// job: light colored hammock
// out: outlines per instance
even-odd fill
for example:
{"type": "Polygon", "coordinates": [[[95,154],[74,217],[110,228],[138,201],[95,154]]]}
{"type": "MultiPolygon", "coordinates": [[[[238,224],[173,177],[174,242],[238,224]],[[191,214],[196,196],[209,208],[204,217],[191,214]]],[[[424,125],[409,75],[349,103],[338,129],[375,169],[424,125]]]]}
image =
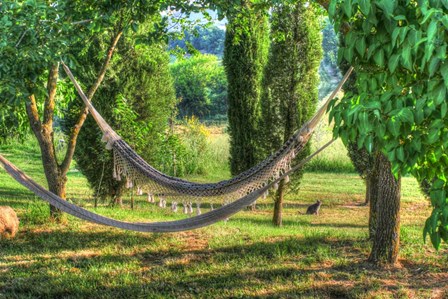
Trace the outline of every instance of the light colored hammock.
{"type": "Polygon", "coordinates": [[[219,208],[194,217],[175,221],[146,223],[138,222],[134,223],[121,221],[102,216],[70,203],[49,191],[35,182],[0,154],[0,163],[9,174],[18,182],[55,207],[78,218],[97,223],[122,229],[146,232],[174,232],[195,229],[206,226],[227,218],[253,203],[281,180],[287,177],[332,143],[333,139],[317,151],[291,168],[290,163],[296,153],[304,147],[315,127],[327,108],[329,102],[340,89],[351,73],[351,68],[345,76],[343,80],[327,102],[307,124],[300,130],[276,153],[258,165],[232,179],[213,184],[198,184],[165,175],[156,170],[140,158],[110,127],[95,110],[74,79],[68,68],[64,66],[93,116],[104,132],[108,147],[115,150],[114,154],[125,161],[123,165],[116,165],[117,176],[124,175],[131,184],[137,183],[140,192],[144,189],[165,196],[175,196],[184,195],[184,200],[189,200],[193,198],[210,197],[223,197],[227,199],[232,196],[243,194],[238,199],[219,208]]]}
{"type": "Polygon", "coordinates": [[[134,223],[121,221],[102,216],[70,203],[42,187],[15,166],[0,154],[0,163],[3,167],[15,180],[46,201],[57,208],[75,217],[95,223],[114,227],[122,229],[144,232],[175,232],[195,229],[206,226],[227,218],[253,203],[265,192],[275,184],[285,177],[304,165],[308,161],[333,142],[333,139],[313,154],[301,161],[291,169],[278,177],[277,179],[266,185],[262,188],[251,193],[231,203],[198,216],[175,221],[163,222],[144,223],[138,222],[134,223]]]}
{"type": "Polygon", "coordinates": [[[136,187],[138,196],[146,192],[149,198],[156,194],[162,201],[166,198],[174,199],[180,196],[184,202],[199,202],[204,199],[221,199],[225,205],[256,191],[262,190],[265,196],[269,188],[265,188],[270,182],[277,181],[283,176],[287,181],[289,177],[284,173],[289,173],[293,159],[303,150],[311,135],[320,120],[325,113],[330,102],[338,93],[352,72],[353,68],[349,69],[337,87],[324,104],[317,112],[314,117],[299,130],[275,153],[263,161],[233,178],[215,183],[197,183],[184,180],[164,174],[147,163],[111,128],[90,102],[79,85],[68,67],[62,62],[63,67],[76,88],[83,101],[104,134],[103,141],[107,143],[106,148],[113,150],[114,160],[114,177],[118,180],[126,177],[126,184],[128,188],[136,187]]]}

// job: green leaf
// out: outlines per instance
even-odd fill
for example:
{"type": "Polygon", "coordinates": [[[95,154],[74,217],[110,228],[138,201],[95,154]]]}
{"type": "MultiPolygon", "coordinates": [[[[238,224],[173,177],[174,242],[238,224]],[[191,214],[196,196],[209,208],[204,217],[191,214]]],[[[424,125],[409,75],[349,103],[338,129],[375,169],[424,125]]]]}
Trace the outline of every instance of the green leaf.
{"type": "Polygon", "coordinates": [[[367,150],[370,155],[373,151],[373,137],[372,135],[368,135],[366,139],[365,140],[365,147],[367,150]]]}
{"type": "Polygon", "coordinates": [[[430,63],[428,69],[430,77],[434,76],[435,72],[437,71],[439,66],[440,60],[438,57],[432,57],[430,61],[430,63]]]}
{"type": "Polygon", "coordinates": [[[409,70],[411,70],[412,72],[413,66],[412,68],[411,55],[411,47],[408,43],[403,49],[402,56],[401,54],[402,62],[403,66],[409,70]]]}
{"type": "Polygon", "coordinates": [[[444,15],[441,20],[443,25],[444,25],[446,31],[447,29],[448,31],[448,15],[444,15]]]}
{"type": "Polygon", "coordinates": [[[431,129],[428,134],[428,143],[435,143],[439,138],[439,130],[437,129],[431,129]]]}
{"type": "Polygon", "coordinates": [[[350,18],[352,15],[352,5],[351,0],[345,0],[342,5],[342,9],[344,12],[346,16],[350,18]]]}
{"type": "Polygon", "coordinates": [[[365,37],[362,37],[358,39],[356,43],[356,49],[362,58],[365,54],[366,50],[366,44],[365,37]]]}
{"type": "Polygon", "coordinates": [[[441,84],[435,88],[432,93],[434,102],[436,106],[440,105],[440,104],[448,99],[446,99],[447,89],[444,84],[441,84]]]}
{"type": "Polygon", "coordinates": [[[134,22],[131,24],[131,29],[132,27],[133,32],[137,32],[138,30],[138,26],[139,28],[138,23],[134,22]]]}
{"type": "Polygon", "coordinates": [[[376,131],[377,137],[382,138],[385,134],[386,130],[386,126],[383,124],[379,124],[381,125],[376,126],[376,131]]]}
{"type": "Polygon", "coordinates": [[[397,67],[401,56],[398,54],[393,54],[389,59],[388,63],[388,67],[391,73],[393,73],[397,67]]]}
{"type": "Polygon", "coordinates": [[[431,242],[435,249],[438,250],[439,250],[441,242],[441,237],[438,231],[433,231],[432,235],[431,233],[430,236],[431,242]]]}
{"type": "Polygon", "coordinates": [[[440,68],[440,73],[441,73],[444,80],[445,85],[448,89],[448,62],[445,61],[443,65],[440,68]]]}
{"type": "Polygon", "coordinates": [[[359,3],[361,12],[366,16],[368,16],[370,12],[371,8],[371,1],[369,0],[360,0],[359,3]]]}
{"type": "Polygon", "coordinates": [[[439,229],[440,235],[443,241],[448,242],[448,230],[444,227],[440,227],[439,229]]]}
{"type": "Polygon", "coordinates": [[[354,52],[354,49],[352,45],[351,47],[347,48],[344,49],[344,57],[350,64],[353,60],[354,52]]]}
{"type": "Polygon", "coordinates": [[[375,62],[378,66],[383,67],[384,65],[384,51],[385,50],[381,49],[380,50],[376,52],[373,58],[375,62]]]}
{"type": "Polygon", "coordinates": [[[392,35],[392,46],[395,46],[397,43],[397,39],[400,33],[400,32],[402,29],[401,27],[397,27],[393,30],[392,35]]]}
{"type": "Polygon", "coordinates": [[[440,108],[441,114],[441,118],[445,118],[445,117],[447,114],[448,110],[448,106],[446,101],[442,103],[440,108]]]}
{"type": "Polygon", "coordinates": [[[414,138],[412,141],[412,145],[414,149],[418,152],[421,152],[422,145],[421,143],[421,139],[419,138],[414,138]]]}
{"type": "Polygon", "coordinates": [[[388,18],[392,15],[395,7],[395,4],[396,0],[381,0],[377,2],[377,6],[380,8],[381,8],[388,18]]]}
{"type": "Polygon", "coordinates": [[[400,135],[400,131],[401,123],[397,118],[393,118],[388,121],[387,126],[388,129],[394,137],[398,137],[400,135]]]}
{"type": "Polygon", "coordinates": [[[404,150],[402,146],[401,146],[396,149],[396,156],[399,161],[404,162],[405,160],[405,155],[404,150]]]}
{"type": "Polygon", "coordinates": [[[436,34],[437,30],[437,21],[435,20],[433,20],[428,27],[427,35],[428,37],[428,42],[432,42],[436,34]]]}
{"type": "Polygon", "coordinates": [[[329,6],[328,10],[329,16],[332,20],[334,17],[336,12],[336,8],[337,0],[331,0],[329,6]]]}
{"type": "Polygon", "coordinates": [[[401,119],[411,124],[415,123],[414,122],[414,115],[410,109],[409,108],[405,108],[401,110],[399,114],[401,117],[401,119]]]}

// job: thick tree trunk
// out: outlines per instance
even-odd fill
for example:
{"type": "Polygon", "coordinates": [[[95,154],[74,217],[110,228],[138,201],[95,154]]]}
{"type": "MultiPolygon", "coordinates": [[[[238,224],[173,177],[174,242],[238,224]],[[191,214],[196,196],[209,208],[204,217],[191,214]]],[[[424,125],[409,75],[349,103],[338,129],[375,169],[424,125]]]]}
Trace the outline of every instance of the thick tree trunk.
{"type": "Polygon", "coordinates": [[[382,153],[377,156],[378,185],[378,196],[376,206],[377,215],[376,218],[376,231],[373,238],[372,250],[369,259],[370,262],[379,265],[394,265],[398,260],[400,232],[400,201],[401,177],[396,180],[391,171],[391,164],[382,153]]]}
{"type": "Polygon", "coordinates": [[[275,200],[274,207],[273,220],[272,220],[274,225],[279,227],[282,226],[282,220],[283,204],[283,200],[285,188],[285,184],[284,180],[281,180],[279,184],[279,188],[276,192],[274,199],[275,200]]]}

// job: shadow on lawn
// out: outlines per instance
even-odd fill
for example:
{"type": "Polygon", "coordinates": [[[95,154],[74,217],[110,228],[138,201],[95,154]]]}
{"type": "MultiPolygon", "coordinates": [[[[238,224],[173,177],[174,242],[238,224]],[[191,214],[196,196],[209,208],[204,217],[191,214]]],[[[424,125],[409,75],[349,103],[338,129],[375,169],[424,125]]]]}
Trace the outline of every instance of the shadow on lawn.
{"type": "MultiPolygon", "coordinates": [[[[283,224],[286,228],[288,226],[295,227],[297,226],[302,227],[309,227],[342,228],[367,228],[367,225],[350,223],[311,223],[311,222],[315,216],[311,215],[303,215],[303,219],[295,219],[297,220],[285,219],[283,220],[283,224]]],[[[234,222],[245,223],[260,226],[273,227],[271,218],[262,218],[235,218],[234,222]]]]}
{"type": "MultiPolygon", "coordinates": [[[[385,270],[373,267],[364,261],[367,257],[357,244],[360,240],[347,237],[312,236],[298,239],[291,237],[283,240],[254,242],[246,244],[220,247],[213,249],[181,250],[169,238],[177,235],[143,235],[112,230],[103,232],[81,232],[71,231],[28,233],[26,239],[20,239],[5,246],[0,241],[0,252],[4,253],[3,257],[13,261],[19,253],[26,257],[36,253],[48,253],[47,261],[40,260],[29,263],[15,262],[8,269],[0,267],[0,296],[12,297],[133,298],[189,298],[196,297],[209,298],[248,297],[269,298],[350,298],[383,288],[392,293],[397,292],[399,285],[415,291],[422,289],[430,290],[441,286],[441,280],[427,280],[427,274],[432,270],[429,265],[421,263],[405,264],[403,269],[385,270]],[[115,246],[113,253],[102,253],[82,255],[64,254],[63,251],[99,250],[106,246],[115,246]],[[122,247],[137,249],[126,254],[119,252],[122,247]],[[29,275],[15,278],[14,273],[25,272],[29,275]],[[163,249],[156,246],[161,240],[164,245],[163,249]],[[382,284],[382,280],[394,282],[387,285],[382,284]]],[[[188,238],[202,236],[199,231],[191,234],[188,238]]]]}

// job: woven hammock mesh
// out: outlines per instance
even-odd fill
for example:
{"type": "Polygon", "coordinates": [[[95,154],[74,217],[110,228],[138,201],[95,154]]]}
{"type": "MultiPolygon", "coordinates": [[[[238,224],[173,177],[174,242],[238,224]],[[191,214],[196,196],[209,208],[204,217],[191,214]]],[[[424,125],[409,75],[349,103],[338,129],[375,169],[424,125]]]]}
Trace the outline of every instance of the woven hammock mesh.
{"type": "Polygon", "coordinates": [[[154,201],[154,196],[159,197],[160,202],[181,197],[184,203],[193,201],[199,203],[203,200],[221,200],[224,204],[228,204],[267,185],[280,177],[291,169],[291,163],[308,142],[315,127],[325,113],[330,102],[340,90],[354,68],[350,68],[324,105],[319,109],[312,119],[308,122],[285,143],[280,150],[252,168],[231,179],[215,183],[202,184],[188,181],[166,175],[156,169],[143,160],[109,125],[96,110],[79,85],[68,67],[63,63],[64,69],[76,88],[83,101],[100,128],[104,134],[103,141],[107,143],[106,148],[113,150],[114,160],[114,177],[118,180],[126,179],[127,188],[136,188],[138,196],[147,193],[149,201],[154,201]]]}
{"type": "Polygon", "coordinates": [[[205,199],[213,201],[217,200],[227,204],[265,186],[268,183],[278,178],[291,168],[291,164],[296,155],[304,148],[306,141],[294,135],[280,150],[265,160],[250,169],[231,179],[216,183],[200,184],[165,175],[148,164],[130,148],[128,144],[121,139],[114,142],[112,146],[114,157],[114,176],[117,180],[126,179],[126,184],[128,188],[136,188],[138,196],[146,192],[149,198],[156,196],[162,199],[168,198],[173,200],[181,196],[183,201],[188,201],[199,202],[205,199]]]}

